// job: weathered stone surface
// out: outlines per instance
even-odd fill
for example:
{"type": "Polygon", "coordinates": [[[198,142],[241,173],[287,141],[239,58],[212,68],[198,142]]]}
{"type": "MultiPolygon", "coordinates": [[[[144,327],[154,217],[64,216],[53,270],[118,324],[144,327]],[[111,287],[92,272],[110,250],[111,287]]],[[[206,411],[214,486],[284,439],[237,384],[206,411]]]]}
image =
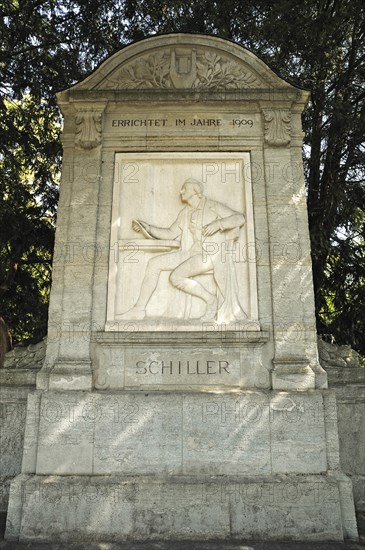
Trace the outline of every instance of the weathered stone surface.
{"type": "Polygon", "coordinates": [[[37,369],[41,368],[45,357],[46,349],[46,343],[47,339],[46,338],[35,344],[31,344],[27,346],[17,346],[6,354],[4,364],[4,370],[17,369],[23,370],[26,369],[37,369]]]}
{"type": "Polygon", "coordinates": [[[251,180],[249,176],[249,156],[245,154],[223,153],[166,153],[116,155],[115,166],[114,203],[112,216],[111,245],[117,248],[119,258],[111,257],[108,296],[107,327],[121,319],[133,322],[142,330],[148,330],[145,324],[154,324],[154,330],[201,330],[209,295],[221,295],[207,320],[217,320],[221,324],[232,325],[241,320],[257,321],[257,290],[254,246],[250,249],[251,256],[249,265],[246,258],[249,243],[254,242],[251,180]],[[176,270],[176,277],[171,273],[185,263],[195,283],[181,282],[176,270]],[[204,236],[204,226],[217,223],[221,224],[204,236]],[[239,285],[228,284],[226,289],[224,279],[232,277],[240,281],[239,285]],[[189,222],[194,209],[201,213],[198,221],[189,222]],[[193,207],[189,202],[195,198],[197,202],[193,207]],[[151,195],[155,198],[152,206],[150,199],[151,195]],[[197,224],[196,234],[194,227],[190,223],[197,224]],[[190,292],[191,283],[195,288],[190,292]]]}
{"type": "MultiPolygon", "coordinates": [[[[12,478],[21,472],[21,468],[24,436],[24,430],[26,415],[26,399],[31,387],[10,385],[2,385],[0,391],[0,444],[1,448],[0,457],[0,511],[5,511],[7,507],[9,488],[9,484],[12,478]]],[[[11,371],[16,374],[16,370],[11,371]]]]}
{"type": "Polygon", "coordinates": [[[8,369],[0,369],[0,385],[30,386],[28,387],[35,386],[37,373],[40,368],[40,365],[38,368],[26,369],[20,369],[16,368],[8,369]]]}
{"type": "Polygon", "coordinates": [[[200,538],[333,539],[357,536],[349,480],[341,475],[335,421],[331,419],[332,393],[327,391],[327,375],[318,362],[308,230],[301,155],[302,135],[300,118],[309,94],[283,81],[255,56],[234,43],[210,36],[176,34],[154,37],[125,48],[101,65],[88,79],[57,96],[65,119],[63,135],[64,154],[46,359],[37,379],[37,392],[29,398],[21,479],[13,481],[7,536],[24,540],[122,540],[200,538]]]}
{"type": "Polygon", "coordinates": [[[3,368],[4,360],[6,354],[8,350],[10,350],[12,346],[12,338],[7,325],[2,317],[0,317],[0,369],[3,368]]]}
{"type": "Polygon", "coordinates": [[[340,386],[344,384],[365,384],[365,376],[364,359],[360,357],[358,353],[349,346],[340,346],[326,342],[322,338],[318,338],[318,346],[320,363],[327,373],[330,382],[332,386],[340,386]]]}
{"type": "Polygon", "coordinates": [[[116,476],[80,477],[52,477],[36,476],[29,479],[19,476],[12,484],[11,507],[17,499],[22,502],[23,509],[22,520],[12,524],[11,538],[15,537],[17,528],[20,541],[53,540],[75,541],[100,540],[104,541],[189,539],[206,540],[217,538],[257,540],[259,536],[267,540],[342,540],[341,511],[339,488],[336,478],[325,476],[278,477],[258,476],[254,479],[248,478],[195,478],[170,476],[168,480],[161,481],[142,476],[125,478],[116,476]]]}
{"type": "Polygon", "coordinates": [[[46,475],[84,475],[113,473],[134,475],[138,474],[237,475],[322,473],[328,470],[322,393],[293,393],[279,392],[271,394],[251,391],[227,393],[151,393],[131,392],[123,393],[49,392],[35,396],[29,401],[28,414],[23,471],[46,475]],[[37,414],[39,414],[39,427],[38,444],[34,443],[34,429],[37,425],[37,414]]]}
{"type": "Polygon", "coordinates": [[[338,426],[340,441],[340,460],[343,471],[350,476],[353,482],[355,503],[358,510],[365,510],[365,463],[364,459],[365,439],[365,384],[354,384],[343,386],[335,386],[337,402],[338,420],[338,426]]]}
{"type": "MultiPolygon", "coordinates": [[[[271,384],[270,374],[266,366],[271,347],[268,333],[251,330],[230,332],[221,330],[218,324],[205,322],[199,333],[194,331],[194,338],[187,332],[175,334],[170,332],[156,335],[152,332],[140,332],[125,321],[125,326],[131,328],[129,332],[98,333],[93,344],[93,367],[94,387],[100,390],[123,389],[137,389],[168,390],[177,389],[186,390],[234,388],[259,389],[269,389],[271,384]]],[[[248,323],[242,327],[251,328],[248,323]]]]}
{"type": "MultiPolygon", "coordinates": [[[[332,470],[338,468],[339,459],[338,450],[337,421],[339,430],[340,441],[341,463],[343,469],[351,478],[354,492],[355,504],[358,510],[365,510],[365,473],[363,469],[364,428],[365,422],[361,414],[365,400],[363,388],[357,374],[363,375],[363,371],[358,367],[356,362],[350,370],[343,367],[331,367],[327,365],[330,383],[334,380],[337,397],[337,409],[335,401],[331,400],[325,406],[327,417],[326,435],[330,435],[329,425],[335,428],[327,445],[327,450],[329,462],[328,467],[332,470]],[[351,385],[343,386],[345,380],[340,374],[340,368],[348,381],[351,385]],[[332,460],[331,447],[335,454],[332,460]]],[[[34,473],[37,450],[36,446],[38,426],[37,415],[37,399],[32,398],[28,406],[27,424],[24,451],[21,445],[7,447],[7,459],[0,462],[2,468],[1,485],[1,509],[6,510],[10,483],[14,476],[20,472],[21,466],[21,458],[23,453],[23,473],[34,473]]],[[[23,437],[25,418],[25,400],[30,388],[19,388],[18,369],[10,367],[11,371],[8,375],[12,386],[8,388],[1,387],[3,431],[7,425],[7,433],[13,437],[12,441],[20,443],[23,437]],[[14,419],[14,412],[16,417],[15,423],[10,419],[14,419]],[[16,413],[21,411],[20,416],[16,413]]],[[[292,416],[286,411],[278,411],[274,409],[271,413],[275,415],[277,420],[279,415],[288,420],[283,426],[293,427],[297,425],[294,421],[300,408],[295,410],[292,416]]],[[[324,349],[330,352],[335,361],[338,347],[326,343],[319,347],[321,363],[325,366],[322,359],[327,356],[324,349]]],[[[209,410],[211,422],[216,415],[213,407],[209,410]]],[[[32,367],[29,358],[23,358],[24,364],[32,367]]],[[[234,422],[234,415],[227,415],[227,421],[234,422]]],[[[11,352],[7,368],[15,354],[11,352]]],[[[41,342],[39,347],[45,351],[45,345],[41,342]]],[[[252,494],[256,495],[257,489],[252,489],[252,494]]],[[[309,420],[314,421],[316,417],[312,416],[309,420]]],[[[290,407],[290,401],[284,403],[290,407]]],[[[21,353],[27,353],[27,348],[21,353]]]]}
{"type": "Polygon", "coordinates": [[[220,355],[218,349],[208,355],[206,350],[194,350],[189,355],[183,351],[179,352],[172,349],[161,349],[157,352],[150,352],[134,349],[131,353],[128,349],[125,354],[125,382],[127,387],[168,385],[176,387],[181,385],[193,388],[197,386],[240,386],[240,350],[232,351],[228,354],[222,349],[220,355]]]}
{"type": "MultiPolygon", "coordinates": [[[[341,462],[345,472],[351,475],[354,484],[356,505],[363,510],[365,500],[363,488],[364,484],[363,459],[361,450],[363,446],[363,431],[364,421],[361,415],[364,399],[359,392],[362,387],[357,385],[341,389],[338,385],[343,378],[336,374],[336,380],[337,406],[340,413],[338,421],[341,441],[341,462]]],[[[16,375],[25,372],[16,367],[15,358],[18,355],[17,365],[26,365],[31,368],[27,372],[33,372],[33,367],[39,366],[31,362],[34,358],[32,352],[36,350],[45,353],[45,344],[41,342],[36,345],[32,345],[27,348],[8,353],[6,358],[7,370],[1,372],[8,372],[6,380],[13,385],[19,384],[20,380],[16,375]]],[[[356,355],[345,347],[342,353],[355,358],[350,371],[344,371],[342,366],[331,367],[323,361],[331,355],[335,364],[339,348],[322,341],[324,345],[320,345],[320,359],[323,365],[327,367],[331,382],[335,368],[337,373],[341,372],[348,375],[349,379],[352,383],[362,380],[363,371],[358,366],[358,360],[356,355]],[[356,378],[358,370],[360,378],[356,378]]],[[[20,410],[24,413],[18,419],[20,423],[15,425],[11,420],[8,430],[19,443],[22,439],[22,432],[25,419],[24,402],[16,402],[21,395],[19,388],[16,392],[16,400],[12,402],[6,401],[2,403],[3,411],[20,410]]],[[[20,464],[22,451],[21,446],[10,448],[11,459],[4,471],[8,474],[4,478],[5,483],[20,471],[20,464]]],[[[330,404],[328,413],[331,420],[337,422],[334,405],[330,404]]],[[[32,425],[36,426],[34,419],[34,413],[30,412],[29,419],[32,425]]],[[[28,437],[26,441],[36,441],[36,434],[28,437]]],[[[2,420],[9,419],[9,414],[2,414],[2,420]]],[[[3,387],[1,396],[5,398],[5,391],[3,387]]],[[[8,490],[4,489],[2,494],[6,495],[8,490]]],[[[26,457],[30,451],[25,450],[26,457]]],[[[34,471],[34,465],[32,469],[23,471],[34,471]]],[[[14,399],[14,390],[11,395],[14,399]]],[[[29,390],[24,394],[25,398],[29,390]]],[[[5,430],[4,424],[1,430],[5,430]]],[[[4,460],[1,465],[5,465],[4,460]]]]}
{"type": "Polygon", "coordinates": [[[361,363],[361,357],[348,346],[339,346],[326,342],[320,338],[318,342],[320,360],[328,375],[329,383],[334,389],[336,394],[336,408],[332,407],[332,418],[336,414],[338,424],[339,448],[341,468],[350,478],[352,482],[355,505],[357,511],[365,511],[365,463],[364,459],[365,439],[365,370],[361,363]]]}
{"type": "Polygon", "coordinates": [[[29,393],[27,403],[27,412],[25,426],[24,442],[22,460],[22,466],[21,471],[23,474],[34,473],[36,470],[38,443],[38,434],[40,418],[40,391],[36,391],[29,393]]]}
{"type": "MultiPolygon", "coordinates": [[[[256,331],[269,329],[274,338],[255,369],[262,371],[257,376],[244,372],[245,386],[266,388],[271,385],[272,358],[279,362],[288,357],[308,359],[308,373],[274,375],[275,389],[307,389],[326,386],[325,374],[317,364],[315,341],[307,336],[314,331],[313,299],[303,173],[300,151],[302,135],[299,117],[309,94],[283,81],[250,53],[235,45],[216,38],[191,35],[155,37],[144,45],[151,47],[150,55],[137,44],[125,49],[106,63],[89,79],[58,96],[66,118],[63,137],[65,155],[57,233],[53,285],[50,310],[50,327],[58,326],[59,346],[50,343],[46,365],[38,379],[40,388],[62,389],[63,384],[76,390],[91,388],[91,373],[85,367],[91,360],[88,340],[69,339],[68,326],[79,331],[111,330],[128,331],[131,323],[140,331],[200,331],[206,310],[210,321],[237,331],[235,321],[245,321],[256,331]],[[197,207],[179,194],[186,180],[203,183],[201,216],[197,222],[196,256],[203,255],[202,264],[212,263],[210,271],[201,265],[185,276],[185,283],[170,274],[187,260],[184,232],[190,231],[190,222],[180,220],[178,233],[169,238],[161,234],[184,212],[197,207]],[[305,334],[293,341],[290,331],[282,340],[277,336],[284,326],[293,322],[302,326],[305,334]],[[157,271],[156,288],[151,288],[142,300],[143,277],[151,272],[149,260],[157,271]],[[220,222],[205,235],[209,250],[203,250],[201,233],[206,225],[220,222]],[[156,77],[155,58],[160,60],[165,71],[156,77]],[[139,299],[145,304],[132,311],[139,299]],[[192,283],[195,289],[192,295],[187,289],[192,283]],[[180,254],[173,263],[170,254],[180,254]],[[294,293],[298,301],[293,311],[294,293]],[[206,309],[209,298],[212,312],[206,309]]],[[[123,388],[117,370],[107,366],[112,372],[112,388],[123,388]]]]}

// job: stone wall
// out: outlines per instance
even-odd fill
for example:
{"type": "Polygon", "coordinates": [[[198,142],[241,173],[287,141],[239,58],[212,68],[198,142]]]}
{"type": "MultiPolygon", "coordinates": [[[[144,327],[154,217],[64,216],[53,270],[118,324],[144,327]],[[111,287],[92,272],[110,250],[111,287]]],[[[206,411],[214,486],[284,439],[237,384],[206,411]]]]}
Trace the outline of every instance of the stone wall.
{"type": "Polygon", "coordinates": [[[327,343],[319,338],[318,345],[321,365],[327,371],[329,387],[335,390],[337,401],[338,427],[340,443],[340,459],[343,472],[351,477],[353,485],[355,505],[357,511],[365,512],[365,387],[365,367],[360,365],[365,361],[349,346],[338,346],[327,343]]]}
{"type": "Polygon", "coordinates": [[[32,369],[32,370],[41,368],[45,357],[46,347],[46,337],[43,340],[35,344],[31,344],[27,346],[17,346],[12,350],[6,353],[5,357],[4,366],[3,368],[7,370],[18,369],[16,370],[32,369]]]}
{"type": "MultiPolygon", "coordinates": [[[[361,357],[348,346],[336,346],[319,339],[318,345],[321,366],[328,372],[329,387],[335,389],[337,398],[338,423],[342,469],[353,481],[355,504],[358,511],[365,511],[365,463],[364,459],[365,439],[365,368],[361,367],[361,357]]],[[[1,391],[0,396],[0,432],[2,448],[2,456],[0,464],[0,511],[6,511],[9,481],[20,473],[21,467],[25,419],[25,410],[28,393],[34,389],[36,376],[44,361],[46,344],[45,340],[25,347],[17,346],[5,356],[4,368],[0,370],[1,391]]]]}
{"type": "Polygon", "coordinates": [[[0,471],[0,513],[7,510],[9,486],[11,479],[19,474],[21,470],[27,399],[29,392],[35,389],[36,375],[43,363],[45,357],[46,339],[38,343],[26,347],[17,346],[5,355],[4,367],[0,369],[0,434],[1,448],[0,471]]]}
{"type": "Polygon", "coordinates": [[[328,372],[329,381],[332,386],[345,383],[347,380],[352,382],[357,381],[359,382],[364,381],[364,375],[365,371],[360,369],[365,366],[365,359],[363,358],[354,350],[350,346],[346,345],[339,346],[334,344],[330,344],[319,337],[318,342],[319,359],[322,366],[328,372]]]}

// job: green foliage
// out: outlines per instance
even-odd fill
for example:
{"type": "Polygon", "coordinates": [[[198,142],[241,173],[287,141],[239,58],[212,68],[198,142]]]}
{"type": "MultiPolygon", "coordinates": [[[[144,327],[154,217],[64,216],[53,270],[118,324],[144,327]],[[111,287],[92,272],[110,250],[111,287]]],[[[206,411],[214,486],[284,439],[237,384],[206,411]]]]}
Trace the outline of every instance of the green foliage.
{"type": "MultiPolygon", "coordinates": [[[[326,291],[322,295],[322,308],[319,313],[326,330],[336,335],[336,339],[339,344],[347,344],[351,342],[352,346],[364,355],[364,315],[365,293],[365,248],[363,228],[361,232],[345,233],[338,232],[336,238],[331,241],[332,245],[328,254],[324,277],[326,291]]],[[[364,216],[361,212],[360,227],[364,228],[364,216]]]]}
{"type": "Polygon", "coordinates": [[[2,229],[0,239],[0,302],[2,314],[11,328],[15,341],[23,339],[40,339],[46,332],[47,308],[51,275],[50,266],[54,237],[54,216],[57,203],[57,179],[59,152],[59,116],[56,110],[49,109],[45,102],[37,102],[29,97],[24,97],[22,101],[3,101],[0,128],[1,134],[7,138],[1,143],[0,164],[0,224],[2,229]]]}
{"type": "Polygon", "coordinates": [[[4,286],[2,281],[13,281],[0,298],[0,308],[16,335],[36,336],[29,326],[43,327],[50,273],[50,258],[60,149],[57,137],[59,126],[58,112],[55,106],[55,93],[80,80],[104,59],[128,42],[159,32],[205,32],[231,39],[252,50],[282,76],[312,91],[312,97],[303,119],[305,134],[304,155],[318,327],[320,331],[334,334],[338,343],[349,343],[365,354],[364,242],[365,196],[364,174],[365,112],[364,91],[365,62],[365,7],[362,0],[256,0],[219,0],[170,0],[77,0],[8,0],[3,7],[3,47],[0,53],[0,69],[2,73],[0,160],[1,191],[0,216],[6,230],[0,241],[0,287],[4,286]],[[13,264],[17,265],[16,276],[12,277],[13,264]]]}
{"type": "Polygon", "coordinates": [[[139,38],[141,33],[176,31],[208,32],[232,39],[250,49],[283,77],[310,90],[311,100],[303,118],[305,137],[304,156],[318,330],[322,333],[332,333],[338,343],[349,343],[365,354],[364,238],[365,232],[365,45],[365,6],[362,0],[305,0],[301,2],[290,0],[243,2],[239,0],[225,0],[221,2],[209,2],[177,1],[165,3],[160,0],[126,0],[130,22],[128,38],[139,38]]]}
{"type": "Polygon", "coordinates": [[[52,0],[9,0],[1,4],[1,24],[2,47],[0,51],[0,71],[2,76],[0,90],[0,311],[7,323],[15,340],[38,340],[46,334],[48,302],[51,278],[51,266],[61,153],[59,135],[61,119],[54,94],[83,78],[100,61],[120,46],[118,2],[84,1],[79,2],[52,0]]]}

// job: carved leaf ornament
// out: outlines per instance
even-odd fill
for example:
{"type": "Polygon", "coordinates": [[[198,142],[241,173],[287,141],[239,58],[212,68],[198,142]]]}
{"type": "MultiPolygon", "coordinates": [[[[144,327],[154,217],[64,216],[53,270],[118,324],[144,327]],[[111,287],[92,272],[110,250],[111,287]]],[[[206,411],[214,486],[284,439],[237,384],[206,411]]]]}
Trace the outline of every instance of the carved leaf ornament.
{"type": "Polygon", "coordinates": [[[114,88],[123,89],[167,89],[182,88],[205,89],[234,89],[261,88],[265,85],[252,71],[242,64],[214,52],[191,50],[189,54],[190,68],[189,74],[184,71],[179,71],[179,66],[175,59],[175,51],[166,51],[154,53],[131,62],[124,67],[112,73],[100,87],[108,89],[114,88]],[[190,77],[192,74],[194,79],[192,83],[190,77]]]}
{"type": "Polygon", "coordinates": [[[156,53],[132,63],[127,67],[119,71],[119,72],[116,76],[117,83],[123,85],[121,87],[128,89],[145,88],[169,88],[170,86],[169,78],[170,66],[169,58],[166,53],[156,53]]]}
{"type": "Polygon", "coordinates": [[[265,140],[268,144],[276,146],[280,146],[288,144],[290,142],[291,122],[291,117],[290,112],[282,110],[264,110],[265,128],[265,140]]]}
{"type": "Polygon", "coordinates": [[[76,131],[75,132],[75,143],[83,149],[93,149],[101,143],[102,121],[102,116],[100,112],[88,110],[78,112],[75,118],[76,131]]]}
{"type": "Polygon", "coordinates": [[[256,87],[259,83],[257,77],[251,72],[247,71],[243,71],[243,67],[232,61],[225,60],[220,56],[216,54],[208,52],[198,57],[197,66],[197,78],[193,87],[198,88],[245,88],[256,87]]]}

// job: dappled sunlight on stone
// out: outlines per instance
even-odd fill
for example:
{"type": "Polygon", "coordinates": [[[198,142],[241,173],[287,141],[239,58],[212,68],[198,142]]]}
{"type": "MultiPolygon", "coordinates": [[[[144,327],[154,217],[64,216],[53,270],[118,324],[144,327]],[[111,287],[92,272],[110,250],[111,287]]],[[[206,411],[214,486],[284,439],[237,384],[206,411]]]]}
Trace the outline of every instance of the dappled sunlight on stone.
{"type": "MultiPolygon", "coordinates": [[[[92,541],[104,550],[114,543],[186,541],[340,541],[357,536],[351,482],[341,471],[337,438],[337,424],[330,415],[336,397],[327,389],[327,376],[318,363],[309,241],[301,152],[301,117],[310,93],[283,80],[254,54],[228,40],[197,34],[157,35],[119,50],[83,81],[57,95],[64,118],[64,164],[75,177],[62,177],[56,241],[68,251],[75,242],[75,254],[55,255],[49,315],[50,336],[47,346],[47,361],[37,378],[37,390],[29,396],[22,473],[12,482],[6,537],[24,542],[92,541]]],[[[256,550],[253,542],[241,550],[256,550]]]]}

